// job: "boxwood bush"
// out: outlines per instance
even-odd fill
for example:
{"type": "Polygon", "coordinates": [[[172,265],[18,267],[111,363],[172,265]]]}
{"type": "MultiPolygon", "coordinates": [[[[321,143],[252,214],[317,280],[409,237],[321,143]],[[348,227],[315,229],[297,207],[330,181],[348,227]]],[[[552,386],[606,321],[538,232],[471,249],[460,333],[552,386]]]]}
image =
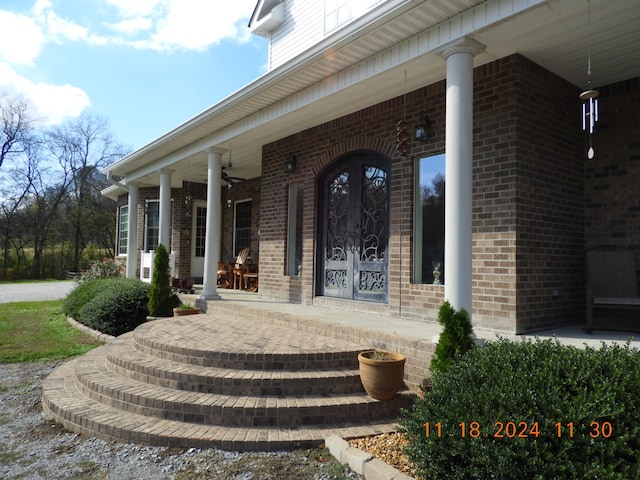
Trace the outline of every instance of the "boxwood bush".
{"type": "Polygon", "coordinates": [[[110,278],[82,282],[69,294],[64,303],[64,309],[66,314],[71,316],[79,322],[103,333],[117,336],[132,330],[146,321],[148,314],[148,302],[149,284],[136,279],[126,278],[110,278]]]}
{"type": "Polygon", "coordinates": [[[94,279],[80,282],[65,298],[63,304],[63,312],[77,321],[79,321],[79,312],[82,307],[96,296],[100,291],[104,289],[105,282],[103,281],[94,279]]]}
{"type": "Polygon", "coordinates": [[[451,365],[445,372],[436,372],[432,379],[432,389],[401,414],[400,425],[410,441],[405,450],[423,478],[472,479],[640,479],[640,353],[628,345],[602,346],[598,349],[563,346],[557,340],[516,341],[499,340],[470,351],[451,365]]]}

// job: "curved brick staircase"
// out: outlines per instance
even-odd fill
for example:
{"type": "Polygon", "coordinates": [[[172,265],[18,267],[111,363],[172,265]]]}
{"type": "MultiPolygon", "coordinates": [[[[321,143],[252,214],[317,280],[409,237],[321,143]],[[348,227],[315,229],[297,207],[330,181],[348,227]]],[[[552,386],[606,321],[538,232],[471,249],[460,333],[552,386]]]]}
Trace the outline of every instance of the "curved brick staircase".
{"type": "Polygon", "coordinates": [[[390,402],[374,401],[363,392],[358,373],[357,353],[367,347],[245,318],[217,318],[212,315],[197,315],[152,321],[56,369],[43,383],[43,407],[46,414],[69,430],[102,438],[150,444],[205,448],[214,446],[225,449],[271,451],[306,445],[316,445],[333,433],[348,438],[395,430],[398,409],[406,403],[406,397],[400,395],[390,402]]]}

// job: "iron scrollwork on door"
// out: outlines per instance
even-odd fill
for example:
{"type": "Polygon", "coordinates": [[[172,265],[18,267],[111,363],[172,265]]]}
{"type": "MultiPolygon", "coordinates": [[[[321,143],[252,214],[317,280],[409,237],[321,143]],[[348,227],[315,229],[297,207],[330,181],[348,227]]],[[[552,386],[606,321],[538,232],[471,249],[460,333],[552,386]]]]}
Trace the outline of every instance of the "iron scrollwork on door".
{"type": "Polygon", "coordinates": [[[360,204],[359,254],[360,258],[359,287],[360,291],[387,291],[387,273],[386,269],[387,259],[388,231],[388,189],[387,172],[377,167],[370,165],[363,165],[362,176],[363,185],[360,204]]]}
{"type": "Polygon", "coordinates": [[[320,226],[324,232],[323,266],[324,294],[341,296],[347,298],[356,298],[386,301],[387,283],[388,214],[389,192],[388,171],[377,165],[376,161],[370,162],[368,157],[360,157],[350,162],[344,162],[341,167],[333,171],[324,184],[324,224],[320,226]]]}

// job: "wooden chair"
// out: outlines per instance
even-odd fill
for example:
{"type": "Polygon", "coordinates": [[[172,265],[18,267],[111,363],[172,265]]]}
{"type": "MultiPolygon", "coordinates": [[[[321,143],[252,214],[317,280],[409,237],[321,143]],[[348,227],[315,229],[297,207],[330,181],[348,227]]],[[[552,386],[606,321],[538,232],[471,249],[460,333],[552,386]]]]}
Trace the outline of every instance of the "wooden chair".
{"type": "Polygon", "coordinates": [[[614,246],[598,246],[587,251],[587,332],[591,332],[593,328],[593,310],[599,308],[636,309],[640,309],[640,298],[638,294],[634,253],[629,248],[614,246]]]}
{"type": "Polygon", "coordinates": [[[247,267],[247,271],[244,273],[245,289],[252,292],[257,292],[259,284],[258,281],[258,264],[249,264],[247,267]]]}
{"type": "Polygon", "coordinates": [[[232,283],[232,279],[234,264],[229,262],[219,262],[219,267],[217,273],[217,285],[227,289],[233,287],[232,283]]]}
{"type": "Polygon", "coordinates": [[[241,250],[237,256],[235,265],[233,269],[232,280],[234,290],[235,289],[242,289],[244,281],[244,274],[247,269],[247,263],[248,257],[250,253],[250,249],[248,247],[241,250]]]}

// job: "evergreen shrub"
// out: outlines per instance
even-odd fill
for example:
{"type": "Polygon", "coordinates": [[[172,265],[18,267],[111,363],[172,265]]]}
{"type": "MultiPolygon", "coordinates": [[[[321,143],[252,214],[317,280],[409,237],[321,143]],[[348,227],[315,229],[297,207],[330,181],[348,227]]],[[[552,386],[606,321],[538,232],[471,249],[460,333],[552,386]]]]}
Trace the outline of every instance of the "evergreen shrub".
{"type": "Polygon", "coordinates": [[[472,335],[472,325],[468,313],[465,309],[455,310],[448,301],[445,301],[439,310],[438,319],[440,324],[444,327],[435,349],[435,353],[430,365],[432,373],[437,371],[442,372],[446,371],[452,363],[473,348],[475,345],[472,335]]]}
{"type": "Polygon", "coordinates": [[[167,250],[163,244],[159,244],[155,252],[154,262],[154,266],[149,294],[148,310],[151,316],[160,317],[168,317],[173,316],[173,308],[177,307],[180,303],[178,296],[172,292],[170,280],[169,265],[169,255],[167,250]]]}
{"type": "Polygon", "coordinates": [[[94,329],[106,334],[117,336],[132,330],[146,321],[148,314],[148,298],[150,285],[137,279],[127,278],[114,278],[91,281],[96,283],[98,288],[95,295],[80,308],[76,320],[94,329]]]}
{"type": "Polygon", "coordinates": [[[422,478],[473,479],[623,479],[640,478],[640,352],[627,345],[602,346],[598,349],[563,346],[557,340],[509,341],[501,339],[470,351],[451,365],[446,371],[433,373],[431,390],[401,414],[400,424],[409,441],[406,451],[422,478]],[[427,436],[425,421],[429,423],[429,436],[427,436]]]}

